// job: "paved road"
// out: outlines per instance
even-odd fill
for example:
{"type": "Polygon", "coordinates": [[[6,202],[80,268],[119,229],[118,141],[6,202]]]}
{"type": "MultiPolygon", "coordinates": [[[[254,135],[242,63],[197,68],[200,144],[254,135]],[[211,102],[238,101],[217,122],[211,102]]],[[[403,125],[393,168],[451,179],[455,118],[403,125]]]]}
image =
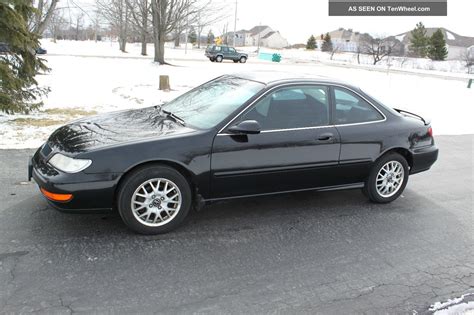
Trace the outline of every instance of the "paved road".
{"type": "Polygon", "coordinates": [[[59,213],[47,207],[33,184],[24,185],[27,150],[0,151],[0,313],[37,311],[41,313],[104,312],[135,313],[265,313],[269,312],[342,314],[353,313],[426,313],[430,304],[460,295],[474,288],[473,176],[473,136],[439,136],[437,140],[441,150],[440,159],[430,172],[412,177],[402,198],[388,205],[374,205],[365,200],[359,191],[318,193],[310,192],[228,202],[216,203],[191,216],[186,225],[176,232],[161,236],[141,236],[133,234],[126,229],[117,215],[75,215],[59,213]]]}

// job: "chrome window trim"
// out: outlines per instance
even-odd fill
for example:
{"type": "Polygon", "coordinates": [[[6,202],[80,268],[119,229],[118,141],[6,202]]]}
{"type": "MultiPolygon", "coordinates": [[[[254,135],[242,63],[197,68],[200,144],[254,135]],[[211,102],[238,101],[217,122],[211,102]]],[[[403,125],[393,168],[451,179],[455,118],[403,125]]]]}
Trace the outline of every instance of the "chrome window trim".
{"type": "Polygon", "coordinates": [[[229,135],[236,135],[234,134],[226,133],[222,133],[223,129],[224,130],[249,108],[266,96],[274,90],[279,88],[291,86],[307,85],[331,87],[340,87],[348,90],[352,92],[364,100],[380,113],[383,117],[383,119],[374,121],[356,123],[340,124],[320,126],[294,128],[282,129],[264,130],[260,132],[263,133],[300,130],[311,129],[315,129],[333,127],[337,127],[359,125],[378,123],[386,121],[387,119],[384,113],[378,109],[375,105],[366,98],[357,92],[350,88],[343,85],[338,84],[324,83],[298,83],[287,83],[276,86],[270,89],[253,101],[247,106],[232,118],[225,126],[221,128],[217,134],[217,136],[222,135],[228,136],[229,135]]]}

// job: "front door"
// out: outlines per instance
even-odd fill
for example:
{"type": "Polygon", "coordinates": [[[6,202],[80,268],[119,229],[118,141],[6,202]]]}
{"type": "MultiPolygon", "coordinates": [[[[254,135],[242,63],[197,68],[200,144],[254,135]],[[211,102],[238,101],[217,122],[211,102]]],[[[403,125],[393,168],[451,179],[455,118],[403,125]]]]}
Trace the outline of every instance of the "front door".
{"type": "Polygon", "coordinates": [[[262,128],[261,133],[250,135],[234,135],[224,130],[216,136],[213,145],[211,164],[211,183],[212,197],[216,198],[277,192],[312,188],[337,184],[330,174],[337,167],[340,149],[339,135],[336,129],[330,123],[329,88],[321,85],[284,86],[268,93],[232,122],[229,126],[245,120],[257,120],[262,128]]]}

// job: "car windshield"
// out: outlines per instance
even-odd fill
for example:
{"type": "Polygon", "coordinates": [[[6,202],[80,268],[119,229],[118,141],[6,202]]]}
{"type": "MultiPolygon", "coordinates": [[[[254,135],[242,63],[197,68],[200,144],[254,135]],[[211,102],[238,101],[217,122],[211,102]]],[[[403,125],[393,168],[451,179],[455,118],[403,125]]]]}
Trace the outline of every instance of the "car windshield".
{"type": "Polygon", "coordinates": [[[176,115],[186,123],[201,129],[206,129],[214,127],[221,122],[233,112],[266,86],[262,83],[232,76],[224,76],[204,84],[163,105],[163,109],[176,115]]]}

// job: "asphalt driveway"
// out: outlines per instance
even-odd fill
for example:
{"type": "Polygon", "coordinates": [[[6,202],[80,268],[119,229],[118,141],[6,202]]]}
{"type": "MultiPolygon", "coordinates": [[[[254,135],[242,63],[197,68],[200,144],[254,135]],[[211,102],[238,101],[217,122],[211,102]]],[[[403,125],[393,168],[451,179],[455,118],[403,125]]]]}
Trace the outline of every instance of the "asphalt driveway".
{"type": "Polygon", "coordinates": [[[25,183],[27,157],[32,150],[0,150],[0,295],[0,313],[39,312],[43,313],[102,312],[127,313],[266,313],[270,312],[344,314],[350,313],[428,313],[429,304],[459,296],[474,289],[473,145],[474,135],[460,136],[440,136],[436,138],[440,151],[439,161],[430,171],[411,177],[404,195],[389,205],[370,204],[358,190],[320,193],[309,192],[215,203],[192,215],[185,225],[177,231],[161,236],[139,236],[128,231],[116,214],[77,215],[60,213],[48,207],[33,183],[25,183]]]}

